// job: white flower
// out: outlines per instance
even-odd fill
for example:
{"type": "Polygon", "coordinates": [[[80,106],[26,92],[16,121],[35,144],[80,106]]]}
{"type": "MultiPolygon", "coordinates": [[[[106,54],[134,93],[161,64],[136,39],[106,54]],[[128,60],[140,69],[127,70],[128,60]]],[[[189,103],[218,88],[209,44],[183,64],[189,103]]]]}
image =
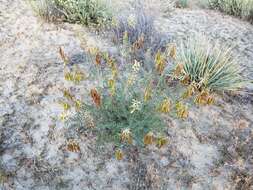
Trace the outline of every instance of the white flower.
{"type": "Polygon", "coordinates": [[[132,74],[127,81],[127,85],[131,86],[134,82],[135,83],[137,77],[136,74],[132,74]]]}
{"type": "Polygon", "coordinates": [[[130,113],[134,113],[136,111],[140,111],[141,109],[141,102],[135,99],[132,100],[132,105],[130,106],[131,110],[130,113]]]}
{"type": "Polygon", "coordinates": [[[137,22],[136,19],[135,15],[131,14],[132,15],[129,15],[128,19],[127,22],[128,20],[128,25],[134,28],[137,22]]]}
{"type": "Polygon", "coordinates": [[[131,129],[127,128],[122,131],[122,135],[127,135],[131,134],[130,130],[131,129]]]}
{"type": "Polygon", "coordinates": [[[139,62],[135,60],[133,65],[132,68],[135,73],[136,73],[140,70],[140,66],[141,68],[140,62],[139,62]]]}

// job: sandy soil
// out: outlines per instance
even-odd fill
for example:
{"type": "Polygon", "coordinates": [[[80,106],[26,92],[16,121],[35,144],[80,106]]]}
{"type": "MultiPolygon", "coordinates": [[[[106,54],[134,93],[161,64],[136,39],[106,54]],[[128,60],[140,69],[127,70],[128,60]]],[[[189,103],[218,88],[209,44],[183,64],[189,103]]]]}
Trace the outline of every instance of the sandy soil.
{"type": "MultiPolygon", "coordinates": [[[[0,0],[0,136],[0,154],[1,158],[0,167],[0,189],[6,190],[13,189],[17,190],[38,189],[94,189],[98,190],[151,189],[238,189],[237,183],[233,176],[234,172],[238,170],[253,176],[253,158],[249,155],[253,150],[253,142],[248,142],[249,148],[239,155],[236,146],[246,142],[239,139],[251,139],[253,127],[253,97],[249,94],[219,97],[216,105],[208,107],[191,107],[190,118],[184,121],[168,119],[168,136],[171,142],[164,148],[158,151],[154,146],[138,153],[139,157],[135,159],[136,150],[129,150],[129,155],[122,161],[116,161],[113,157],[113,151],[111,147],[96,148],[93,134],[86,133],[76,136],[76,132],[65,127],[58,119],[61,109],[58,104],[58,100],[62,95],[60,89],[66,85],[63,76],[63,62],[59,59],[58,50],[59,46],[63,47],[72,60],[82,68],[87,68],[83,61],[83,38],[87,39],[89,44],[95,44],[106,49],[112,48],[108,39],[97,36],[78,25],[63,24],[59,25],[46,23],[36,17],[29,6],[22,0],[0,0]],[[70,153],[65,149],[67,138],[76,137],[80,145],[81,153],[70,153]]],[[[245,70],[244,75],[253,80],[253,26],[246,22],[210,10],[190,9],[177,9],[168,16],[157,18],[157,25],[177,42],[198,34],[204,34],[213,39],[218,39],[223,43],[235,45],[234,53],[238,58],[238,62],[245,70]]],[[[80,93],[84,90],[81,86],[74,89],[80,93]]],[[[239,187],[243,187],[240,183],[239,187]]]]}

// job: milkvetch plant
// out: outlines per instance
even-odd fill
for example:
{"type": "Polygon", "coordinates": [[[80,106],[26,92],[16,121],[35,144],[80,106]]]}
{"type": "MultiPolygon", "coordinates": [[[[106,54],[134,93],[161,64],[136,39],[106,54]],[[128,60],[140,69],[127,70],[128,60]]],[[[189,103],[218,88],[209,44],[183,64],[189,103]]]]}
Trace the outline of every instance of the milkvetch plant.
{"type": "MultiPolygon", "coordinates": [[[[80,71],[77,67],[73,69],[68,63],[68,59],[63,50],[60,51],[60,55],[65,65],[65,73],[72,77],[65,77],[66,81],[73,83],[75,85],[82,85],[82,81],[91,83],[91,87],[87,88],[86,92],[83,96],[83,101],[77,100],[68,88],[62,91],[66,102],[62,102],[64,119],[68,125],[75,126],[79,126],[95,132],[97,135],[98,142],[113,142],[117,149],[115,155],[118,160],[122,160],[123,154],[122,149],[127,146],[133,146],[144,147],[152,144],[161,149],[167,143],[167,139],[164,133],[166,125],[164,118],[167,115],[177,116],[178,109],[169,93],[169,88],[166,84],[166,78],[169,73],[170,60],[175,58],[176,51],[173,46],[168,46],[168,50],[163,52],[158,51],[153,60],[153,67],[148,70],[143,67],[144,63],[134,59],[130,56],[125,57],[123,64],[119,60],[106,52],[103,52],[96,48],[87,48],[88,61],[89,65],[89,74],[85,71],[80,71]],[[78,110],[76,107],[74,116],[68,115],[68,111],[78,104],[78,110]],[[76,80],[75,73],[82,73],[82,77],[76,77],[81,80],[76,80]]],[[[182,113],[177,117],[185,119],[187,116],[187,110],[182,102],[180,110],[182,113]]]]}
{"type": "Polygon", "coordinates": [[[65,80],[76,85],[84,85],[90,83],[88,89],[85,85],[86,92],[82,96],[82,100],[76,98],[69,88],[62,90],[65,101],[60,101],[63,111],[60,118],[71,126],[76,126],[93,131],[96,135],[99,143],[112,142],[116,148],[115,157],[120,161],[123,157],[123,148],[130,146],[145,147],[152,144],[161,149],[166,143],[167,139],[164,133],[166,125],[164,117],[169,116],[179,118],[183,120],[188,118],[189,114],[189,108],[185,100],[195,95],[195,103],[201,105],[209,105],[214,103],[214,91],[237,90],[241,88],[244,83],[240,75],[240,71],[232,58],[229,49],[223,52],[216,46],[208,46],[204,45],[199,42],[195,42],[182,47],[181,52],[178,52],[174,44],[167,45],[165,50],[161,51],[158,50],[150,60],[149,67],[145,67],[145,59],[142,61],[135,60],[131,55],[127,54],[121,57],[115,57],[106,52],[102,52],[97,48],[86,48],[87,60],[89,67],[89,72],[80,70],[77,66],[71,66],[68,62],[68,58],[61,48],[60,55],[64,63],[65,80]],[[168,83],[169,80],[177,80],[179,85],[185,89],[184,93],[179,97],[172,95],[168,83]],[[74,115],[68,113],[74,109],[74,115]]]}

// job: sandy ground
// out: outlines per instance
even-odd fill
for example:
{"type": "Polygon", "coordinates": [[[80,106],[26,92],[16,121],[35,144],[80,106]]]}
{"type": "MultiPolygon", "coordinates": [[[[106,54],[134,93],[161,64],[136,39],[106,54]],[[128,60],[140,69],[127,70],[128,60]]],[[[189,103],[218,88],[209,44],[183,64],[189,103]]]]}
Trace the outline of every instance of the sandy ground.
{"type": "MultiPolygon", "coordinates": [[[[98,150],[95,146],[93,134],[85,133],[77,137],[81,150],[81,154],[71,153],[66,150],[66,134],[69,130],[58,119],[61,109],[58,104],[58,100],[62,95],[60,90],[65,83],[63,77],[63,62],[59,59],[58,50],[59,46],[63,47],[72,60],[82,68],[86,67],[82,58],[83,39],[86,38],[90,44],[95,44],[106,49],[112,47],[106,38],[101,39],[80,26],[64,24],[58,25],[45,23],[36,17],[29,6],[22,0],[0,0],[0,133],[0,154],[1,158],[0,167],[0,189],[6,190],[49,189],[95,189],[99,190],[150,189],[238,189],[237,183],[233,177],[235,168],[249,175],[253,175],[253,158],[249,155],[253,149],[249,141],[246,151],[239,155],[235,146],[245,143],[247,139],[252,139],[253,121],[253,96],[247,94],[218,98],[216,106],[204,107],[191,107],[190,116],[186,121],[168,119],[168,136],[171,142],[164,148],[158,151],[155,147],[139,152],[138,159],[131,156],[138,154],[130,149],[128,157],[122,161],[116,161],[113,157],[112,147],[105,147],[98,150]]],[[[234,54],[239,58],[238,62],[245,70],[244,75],[253,80],[253,26],[246,22],[209,10],[176,9],[170,16],[158,17],[157,24],[163,32],[169,33],[176,42],[198,34],[204,34],[213,39],[218,39],[223,43],[235,45],[234,54]]],[[[81,86],[74,90],[78,92],[84,90],[81,86]]],[[[70,132],[68,136],[73,137],[75,133],[70,132]]]]}

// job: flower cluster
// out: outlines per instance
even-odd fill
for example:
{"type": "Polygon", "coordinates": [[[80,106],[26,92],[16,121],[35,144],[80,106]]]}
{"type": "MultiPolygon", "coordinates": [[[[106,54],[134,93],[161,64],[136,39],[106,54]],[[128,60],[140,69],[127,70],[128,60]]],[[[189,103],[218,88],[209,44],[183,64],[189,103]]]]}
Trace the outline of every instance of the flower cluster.
{"type": "Polygon", "coordinates": [[[132,71],[128,80],[127,83],[129,86],[133,84],[137,78],[138,73],[140,69],[140,62],[139,62],[135,60],[133,66],[132,67],[132,71]]]}

